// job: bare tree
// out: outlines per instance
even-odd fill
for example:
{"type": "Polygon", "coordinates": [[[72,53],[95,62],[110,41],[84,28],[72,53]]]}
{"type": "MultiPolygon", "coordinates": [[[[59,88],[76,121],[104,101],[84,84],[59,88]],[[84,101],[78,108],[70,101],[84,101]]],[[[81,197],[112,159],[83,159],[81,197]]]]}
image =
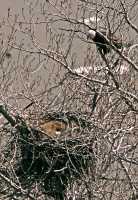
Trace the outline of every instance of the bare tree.
{"type": "MultiPolygon", "coordinates": [[[[24,2],[24,6],[19,14],[13,15],[11,9],[8,10],[8,14],[1,24],[1,32],[0,39],[1,43],[0,58],[0,74],[1,78],[0,93],[0,98],[1,104],[0,111],[1,115],[0,122],[0,144],[1,164],[0,175],[1,183],[0,188],[1,194],[0,199],[50,199],[54,198],[60,200],[65,199],[72,200],[91,199],[134,200],[138,198],[137,160],[138,150],[137,146],[138,120],[138,79],[138,39],[137,14],[138,4],[136,0],[129,2],[121,0],[111,1],[88,1],[82,0],[74,1],[62,1],[40,0],[33,1],[29,0],[24,2]],[[40,155],[45,154],[45,158],[51,154],[46,154],[48,144],[57,152],[49,161],[53,174],[49,174],[49,177],[56,177],[57,185],[63,188],[63,194],[49,195],[44,188],[49,187],[54,187],[47,177],[48,171],[44,171],[43,177],[34,179],[34,174],[29,175],[27,187],[21,182],[18,164],[24,156],[24,152],[27,147],[31,149],[30,151],[36,160],[40,157],[39,163],[44,166],[40,155]],[[89,37],[90,29],[101,36],[103,40],[95,40],[89,37]],[[61,152],[68,157],[64,166],[60,162],[60,158],[61,152]],[[20,140],[24,135],[22,130],[25,126],[26,137],[28,147],[20,140]],[[58,167],[52,168],[55,155],[58,157],[58,167]],[[50,137],[48,133],[57,134],[55,138],[50,137]],[[78,141],[70,146],[69,141],[78,141]],[[67,172],[67,178],[63,177],[64,172],[67,172]],[[108,48],[105,53],[102,48],[108,48]],[[82,165],[89,160],[88,165],[82,165]],[[38,155],[38,149],[42,152],[38,155]],[[56,125],[58,121],[58,130],[56,125]],[[44,141],[45,135],[48,135],[44,141]],[[76,157],[70,157],[75,154],[76,157]],[[85,156],[88,157],[82,161],[85,156]],[[30,143],[34,144],[33,148],[30,143]],[[77,171],[80,176],[76,175],[77,171]]],[[[31,160],[31,163],[37,164],[31,160]]]]}

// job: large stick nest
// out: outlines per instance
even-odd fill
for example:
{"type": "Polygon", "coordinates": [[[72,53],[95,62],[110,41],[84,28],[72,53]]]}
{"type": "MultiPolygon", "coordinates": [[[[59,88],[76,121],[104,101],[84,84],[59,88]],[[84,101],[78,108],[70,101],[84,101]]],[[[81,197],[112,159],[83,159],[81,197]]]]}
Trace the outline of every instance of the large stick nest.
{"type": "MultiPolygon", "coordinates": [[[[18,116],[18,124],[14,124],[14,120],[12,121],[12,125],[16,125],[16,138],[17,138],[16,142],[17,146],[16,153],[16,161],[13,167],[15,171],[15,174],[21,184],[23,189],[31,188],[33,184],[37,182],[40,186],[42,190],[45,194],[53,197],[60,200],[64,199],[67,186],[74,180],[80,178],[83,174],[88,173],[90,166],[94,167],[95,160],[92,148],[92,141],[85,141],[80,138],[72,139],[70,138],[62,140],[56,140],[48,137],[42,141],[36,136],[40,135],[41,131],[28,127],[23,119],[19,120],[18,116]]],[[[7,151],[13,151],[12,149],[8,149],[7,151]]],[[[14,140],[12,142],[12,145],[15,139],[13,136],[14,140]]],[[[8,152],[9,154],[10,156],[11,152],[8,152]]],[[[16,179],[13,181],[17,182],[16,179]]],[[[83,122],[84,125],[84,119],[83,122]]]]}

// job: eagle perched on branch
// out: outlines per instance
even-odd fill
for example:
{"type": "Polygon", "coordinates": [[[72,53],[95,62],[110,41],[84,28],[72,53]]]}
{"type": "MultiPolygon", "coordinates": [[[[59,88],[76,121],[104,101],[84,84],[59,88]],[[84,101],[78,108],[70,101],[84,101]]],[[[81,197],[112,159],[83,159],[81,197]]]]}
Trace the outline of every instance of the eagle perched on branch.
{"type": "Polygon", "coordinates": [[[101,53],[105,55],[111,51],[111,42],[117,49],[121,49],[123,47],[128,47],[131,45],[129,44],[125,44],[121,42],[123,41],[121,41],[115,37],[114,37],[110,34],[109,33],[106,37],[106,32],[102,32],[94,30],[89,30],[87,35],[87,39],[92,39],[95,43],[98,49],[101,53]]]}

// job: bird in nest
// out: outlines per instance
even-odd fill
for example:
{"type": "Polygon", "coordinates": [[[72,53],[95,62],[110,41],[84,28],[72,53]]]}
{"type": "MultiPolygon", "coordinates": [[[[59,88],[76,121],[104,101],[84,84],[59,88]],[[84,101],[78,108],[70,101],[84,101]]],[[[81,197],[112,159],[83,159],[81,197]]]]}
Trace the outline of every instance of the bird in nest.
{"type": "Polygon", "coordinates": [[[63,136],[67,135],[70,136],[70,134],[78,132],[81,128],[87,126],[85,120],[77,116],[73,113],[69,112],[65,113],[60,113],[50,116],[43,117],[42,119],[38,121],[38,126],[41,131],[46,135],[53,138],[60,138],[58,137],[63,136]]]}
{"type": "Polygon", "coordinates": [[[67,125],[64,121],[56,120],[52,119],[54,120],[46,120],[44,119],[39,121],[39,125],[38,125],[40,129],[40,131],[41,129],[43,133],[52,138],[56,138],[58,137],[66,130],[67,126],[67,125]]]}

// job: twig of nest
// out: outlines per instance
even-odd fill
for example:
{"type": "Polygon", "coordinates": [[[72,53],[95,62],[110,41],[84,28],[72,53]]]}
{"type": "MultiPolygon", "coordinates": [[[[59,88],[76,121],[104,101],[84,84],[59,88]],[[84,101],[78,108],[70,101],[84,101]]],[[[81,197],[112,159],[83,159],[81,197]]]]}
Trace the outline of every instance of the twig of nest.
{"type": "Polygon", "coordinates": [[[90,164],[94,163],[94,158],[92,150],[85,143],[85,145],[79,140],[73,140],[61,141],[58,144],[56,141],[47,139],[46,141],[41,144],[36,145],[32,144],[26,144],[27,151],[24,148],[24,153],[27,152],[23,156],[21,161],[20,166],[16,172],[16,173],[23,185],[27,186],[31,183],[32,184],[36,181],[41,182],[41,186],[44,187],[46,194],[47,194],[56,198],[57,199],[60,195],[60,200],[62,195],[64,197],[65,191],[68,185],[74,179],[81,177],[84,172],[86,173],[90,164]]]}

